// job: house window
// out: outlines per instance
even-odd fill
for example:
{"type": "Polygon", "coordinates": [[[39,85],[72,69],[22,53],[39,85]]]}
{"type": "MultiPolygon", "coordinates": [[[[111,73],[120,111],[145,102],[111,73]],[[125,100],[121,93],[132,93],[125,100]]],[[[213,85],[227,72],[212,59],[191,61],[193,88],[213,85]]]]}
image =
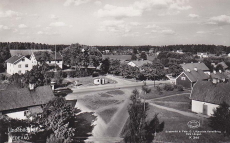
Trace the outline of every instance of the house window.
{"type": "Polygon", "coordinates": [[[21,65],[18,65],[18,68],[21,68],[21,65]]]}
{"type": "Polygon", "coordinates": [[[56,62],[59,63],[59,61],[56,62]]]}
{"type": "Polygon", "coordinates": [[[181,80],[186,80],[186,77],[181,77],[181,80]]]}
{"type": "Polygon", "coordinates": [[[22,60],[23,61],[25,61],[24,57],[22,60]]]}
{"type": "Polygon", "coordinates": [[[28,67],[28,64],[26,64],[25,67],[28,67]]]}
{"type": "Polygon", "coordinates": [[[18,72],[20,75],[21,71],[21,70],[19,70],[18,72]]]}

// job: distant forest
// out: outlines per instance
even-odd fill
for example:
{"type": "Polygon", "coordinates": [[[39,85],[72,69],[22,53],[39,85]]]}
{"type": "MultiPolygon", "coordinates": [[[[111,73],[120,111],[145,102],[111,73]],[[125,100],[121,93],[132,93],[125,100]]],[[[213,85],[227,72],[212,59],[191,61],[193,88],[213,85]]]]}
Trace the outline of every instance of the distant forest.
{"type": "Polygon", "coordinates": [[[198,52],[206,52],[212,54],[221,54],[222,52],[229,53],[230,53],[230,46],[216,45],[206,45],[202,44],[194,45],[196,44],[193,44],[189,45],[176,45],[158,46],[152,46],[148,45],[144,46],[94,46],[96,47],[101,51],[110,50],[111,53],[113,53],[113,51],[116,51],[116,53],[123,53],[129,51],[133,51],[131,50],[135,48],[140,52],[142,51],[149,52],[149,50],[152,50],[152,52],[156,51],[170,51],[181,50],[184,52],[189,52],[195,54],[198,52]]]}
{"type": "MultiPolygon", "coordinates": [[[[55,45],[44,44],[40,43],[26,42],[0,42],[0,49],[7,48],[7,49],[18,50],[33,49],[52,49],[50,50],[55,51],[55,45]]],[[[65,48],[69,46],[70,45],[56,45],[56,49],[57,51],[61,51],[65,48]]]]}
{"type": "MultiPolygon", "coordinates": [[[[195,54],[198,52],[206,52],[212,54],[220,54],[224,52],[225,53],[230,53],[230,46],[214,45],[207,45],[201,44],[195,45],[192,44],[188,45],[177,45],[157,46],[146,45],[142,46],[93,46],[96,47],[102,52],[106,50],[110,50],[110,54],[132,54],[133,50],[133,49],[137,49],[139,52],[143,51],[147,52],[152,51],[152,52],[156,51],[170,51],[181,50],[184,52],[189,52],[195,54]]],[[[53,52],[55,49],[55,45],[44,44],[40,43],[26,42],[0,42],[0,48],[1,50],[6,49],[13,49],[17,50],[28,49],[51,49],[53,52]]],[[[61,52],[61,51],[71,45],[66,45],[62,44],[64,45],[56,45],[56,50],[61,52]]]]}

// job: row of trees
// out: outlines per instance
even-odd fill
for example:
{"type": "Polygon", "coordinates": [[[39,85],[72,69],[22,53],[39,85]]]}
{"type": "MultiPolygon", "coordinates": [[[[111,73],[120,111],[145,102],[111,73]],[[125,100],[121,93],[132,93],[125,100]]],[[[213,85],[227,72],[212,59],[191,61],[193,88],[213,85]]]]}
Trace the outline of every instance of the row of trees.
{"type": "Polygon", "coordinates": [[[197,44],[199,45],[191,44],[188,45],[176,45],[152,46],[148,45],[144,46],[95,46],[101,51],[110,50],[110,54],[125,54],[123,53],[130,54],[131,56],[133,48],[134,49],[138,49],[136,50],[141,51],[149,52],[149,50],[156,51],[170,51],[181,50],[184,52],[189,52],[195,54],[198,52],[205,52],[213,54],[217,54],[218,55],[223,53],[221,52],[230,53],[230,46],[214,45],[197,44]]]}
{"type": "Polygon", "coordinates": [[[0,49],[5,48],[17,50],[35,49],[52,49],[50,50],[55,51],[55,46],[56,46],[56,50],[59,51],[60,51],[67,47],[68,46],[70,45],[53,45],[39,43],[29,42],[0,42],[0,49]]]}
{"type": "MultiPolygon", "coordinates": [[[[147,80],[145,79],[153,80],[153,79],[157,80],[164,79],[165,77],[166,71],[164,70],[164,66],[158,61],[154,61],[151,63],[144,64],[142,67],[134,67],[130,66],[126,63],[121,63],[120,60],[115,60],[107,58],[102,61],[101,70],[102,73],[107,74],[107,73],[117,75],[123,76],[125,78],[134,78],[140,80],[147,80]]],[[[172,73],[174,69],[174,67],[173,66],[171,69],[172,73]]]]}

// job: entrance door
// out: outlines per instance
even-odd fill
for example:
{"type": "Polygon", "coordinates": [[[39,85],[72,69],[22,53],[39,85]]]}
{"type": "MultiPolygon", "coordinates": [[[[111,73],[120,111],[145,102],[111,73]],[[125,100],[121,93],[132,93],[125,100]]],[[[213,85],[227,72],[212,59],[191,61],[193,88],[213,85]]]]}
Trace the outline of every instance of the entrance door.
{"type": "Polygon", "coordinates": [[[207,115],[208,108],[207,105],[203,104],[203,114],[206,115],[207,115]]]}

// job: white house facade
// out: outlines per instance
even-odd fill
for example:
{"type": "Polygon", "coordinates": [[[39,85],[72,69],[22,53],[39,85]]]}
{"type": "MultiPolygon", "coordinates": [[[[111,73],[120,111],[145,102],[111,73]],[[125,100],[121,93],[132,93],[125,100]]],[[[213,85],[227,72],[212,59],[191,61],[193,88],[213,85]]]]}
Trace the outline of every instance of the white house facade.
{"type": "MultiPolygon", "coordinates": [[[[49,53],[50,57],[50,60],[45,62],[49,65],[55,65],[55,64],[62,69],[63,65],[63,62],[62,57],[60,53],[56,53],[56,57],[55,59],[55,54],[53,53],[49,53]]],[[[39,53],[32,53],[30,59],[31,61],[33,66],[40,64],[41,64],[41,60],[40,62],[38,56],[39,53]]]]}
{"type": "Polygon", "coordinates": [[[204,102],[193,100],[192,101],[192,109],[191,107],[192,112],[194,112],[210,116],[213,114],[213,110],[217,108],[219,105],[214,104],[210,103],[204,102]]]}
{"type": "Polygon", "coordinates": [[[7,67],[7,73],[11,75],[16,74],[14,73],[22,74],[26,73],[26,72],[31,70],[32,68],[32,64],[30,60],[31,59],[29,59],[24,56],[16,56],[16,55],[12,57],[7,60],[6,59],[7,67]]]}

